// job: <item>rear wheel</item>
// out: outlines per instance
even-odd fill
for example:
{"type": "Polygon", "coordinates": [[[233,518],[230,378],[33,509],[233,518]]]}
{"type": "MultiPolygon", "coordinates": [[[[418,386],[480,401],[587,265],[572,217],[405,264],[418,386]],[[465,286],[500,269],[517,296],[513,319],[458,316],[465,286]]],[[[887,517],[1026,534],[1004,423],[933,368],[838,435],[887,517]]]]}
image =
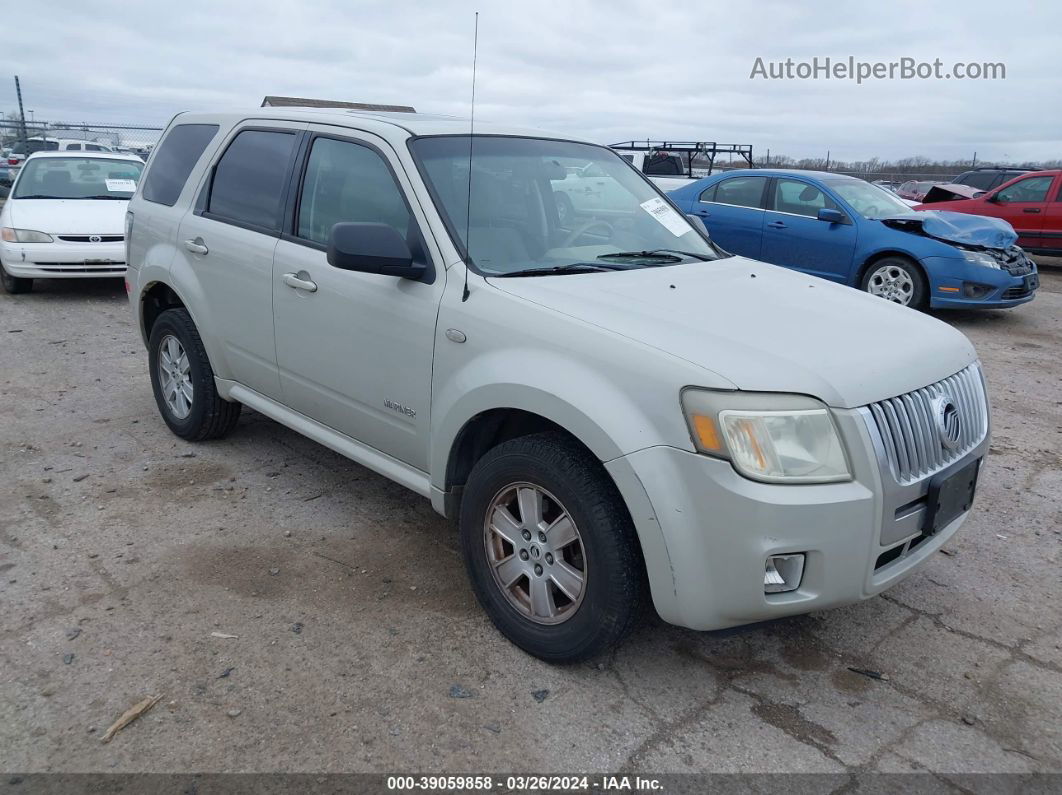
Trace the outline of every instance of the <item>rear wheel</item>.
{"type": "Polygon", "coordinates": [[[460,523],[461,541],[466,565],[476,596],[497,628],[514,643],[531,654],[551,662],[574,662],[603,652],[618,643],[633,626],[646,592],[644,565],[634,528],[620,495],[598,461],[581,446],[563,434],[554,432],[515,438],[492,449],[472,468],[462,501],[460,523]]]}
{"type": "Polygon", "coordinates": [[[927,289],[924,277],[919,267],[911,261],[900,257],[887,257],[876,262],[869,266],[863,278],[862,289],[868,293],[902,305],[917,309],[923,309],[927,302],[927,289]]]}
{"type": "Polygon", "coordinates": [[[242,404],[225,401],[217,393],[213,372],[199,334],[187,310],[178,308],[163,312],[152,327],[149,343],[149,369],[155,399],[164,421],[175,434],[192,442],[223,437],[237,424],[242,404]]]}
{"type": "Polygon", "coordinates": [[[33,278],[16,277],[9,274],[0,261],[0,282],[7,293],[13,294],[26,293],[32,291],[33,282],[33,278]]]}

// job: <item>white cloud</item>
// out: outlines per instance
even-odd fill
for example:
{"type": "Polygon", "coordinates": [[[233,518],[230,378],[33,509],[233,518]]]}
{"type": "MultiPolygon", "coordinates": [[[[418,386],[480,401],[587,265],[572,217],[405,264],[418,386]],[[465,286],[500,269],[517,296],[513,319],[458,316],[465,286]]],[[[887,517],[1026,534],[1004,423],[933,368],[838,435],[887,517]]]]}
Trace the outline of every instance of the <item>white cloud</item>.
{"type": "MultiPolygon", "coordinates": [[[[1050,3],[1008,2],[1005,17],[998,2],[979,0],[961,3],[875,2],[813,5],[776,2],[657,4],[646,2],[498,2],[450,0],[428,3],[333,2],[329,0],[153,3],[55,1],[25,7],[0,56],[0,74],[21,76],[25,101],[39,119],[99,122],[164,122],[178,110],[257,106],[265,93],[409,104],[425,111],[467,115],[471,77],[473,10],[481,11],[477,112],[481,118],[584,135],[603,142],[646,137],[750,143],[776,153],[856,159],[920,154],[942,158],[1051,159],[1062,156],[1062,109],[1057,72],[1057,32],[1062,26],[1062,8],[1050,3]],[[1000,81],[769,81],[748,79],[756,56],[776,60],[850,56],[863,60],[1003,61],[1008,79],[1000,81]]],[[[7,78],[0,97],[4,111],[15,107],[13,81],[7,78]]]]}

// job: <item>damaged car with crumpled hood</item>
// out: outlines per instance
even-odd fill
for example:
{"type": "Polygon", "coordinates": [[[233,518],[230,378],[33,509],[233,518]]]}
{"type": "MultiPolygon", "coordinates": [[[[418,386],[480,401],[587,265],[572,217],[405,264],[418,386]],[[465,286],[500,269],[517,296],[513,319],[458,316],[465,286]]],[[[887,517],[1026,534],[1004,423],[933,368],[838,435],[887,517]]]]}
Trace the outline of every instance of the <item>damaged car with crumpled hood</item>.
{"type": "Polygon", "coordinates": [[[853,287],[911,308],[1007,308],[1031,301],[1040,285],[1036,265],[1018,245],[1014,227],[1000,219],[946,211],[914,210],[893,193],[858,178],[825,172],[775,169],[745,169],[720,173],[668,193],[682,211],[703,221],[715,243],[733,253],[793,269],[853,287]]]}

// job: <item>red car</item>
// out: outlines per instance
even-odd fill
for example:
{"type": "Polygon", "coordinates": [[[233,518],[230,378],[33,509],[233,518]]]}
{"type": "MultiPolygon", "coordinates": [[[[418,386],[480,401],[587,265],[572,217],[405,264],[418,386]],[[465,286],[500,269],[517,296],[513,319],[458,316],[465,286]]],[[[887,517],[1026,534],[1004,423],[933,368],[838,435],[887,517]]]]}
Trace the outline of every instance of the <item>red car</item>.
{"type": "Polygon", "coordinates": [[[1023,174],[976,198],[960,199],[918,205],[915,209],[941,210],[995,217],[1008,221],[1019,235],[1017,244],[1029,252],[1051,256],[1062,256],[1062,169],[1023,174]]]}

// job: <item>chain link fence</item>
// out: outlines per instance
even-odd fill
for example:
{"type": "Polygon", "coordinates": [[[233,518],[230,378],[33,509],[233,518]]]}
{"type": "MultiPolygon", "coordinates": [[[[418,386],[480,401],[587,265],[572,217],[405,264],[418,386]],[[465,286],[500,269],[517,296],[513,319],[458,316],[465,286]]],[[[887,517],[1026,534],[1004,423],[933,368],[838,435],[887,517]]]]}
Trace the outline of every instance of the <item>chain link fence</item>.
{"type": "Polygon", "coordinates": [[[63,149],[98,151],[97,147],[104,147],[110,150],[134,153],[145,158],[158,141],[163,127],[120,123],[108,124],[96,124],[32,120],[26,120],[24,127],[20,120],[6,119],[0,121],[0,149],[24,150],[28,145],[29,151],[59,148],[61,143],[63,149]]]}

